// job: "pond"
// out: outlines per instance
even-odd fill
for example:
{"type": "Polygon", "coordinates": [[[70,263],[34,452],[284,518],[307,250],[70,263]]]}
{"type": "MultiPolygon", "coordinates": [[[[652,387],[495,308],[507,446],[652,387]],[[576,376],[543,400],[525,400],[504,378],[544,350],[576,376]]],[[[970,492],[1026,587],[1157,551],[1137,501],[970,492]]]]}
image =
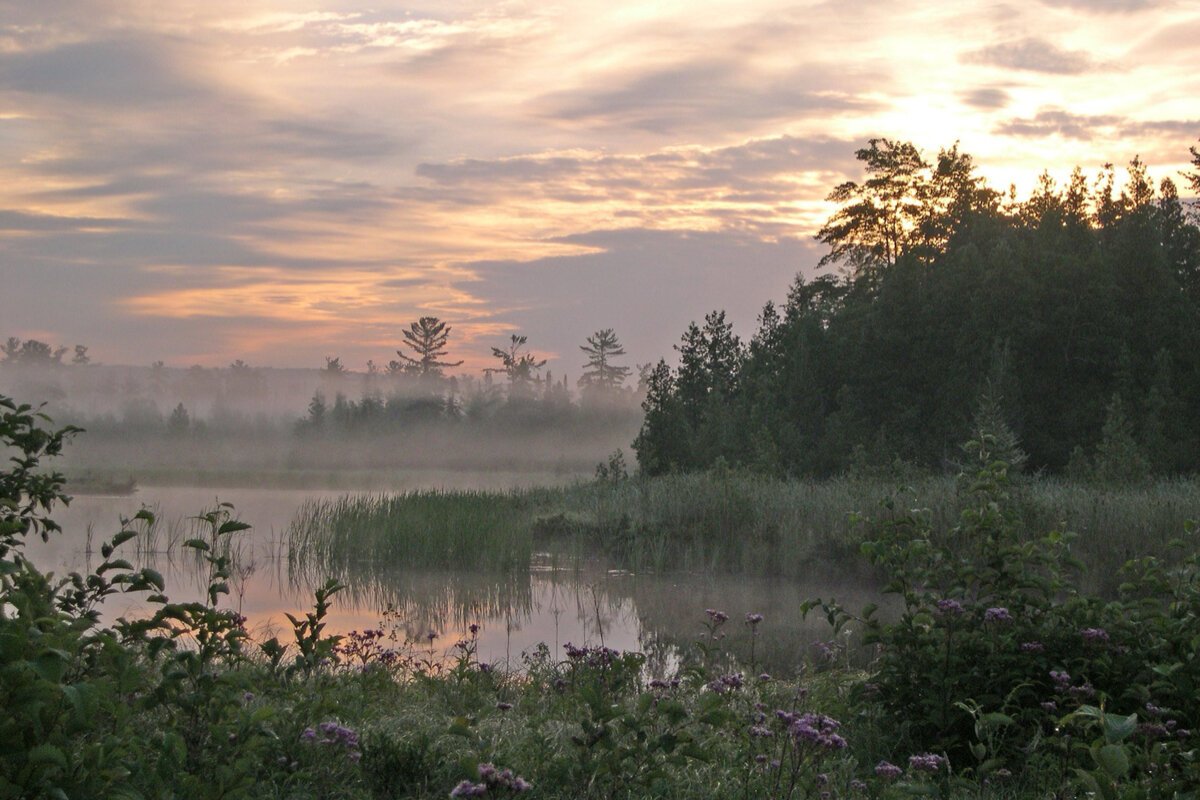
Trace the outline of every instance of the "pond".
{"type": "MultiPolygon", "coordinates": [[[[807,598],[836,596],[842,604],[854,610],[875,599],[869,579],[848,570],[836,575],[826,566],[806,580],[707,574],[632,574],[597,562],[567,563],[551,554],[538,554],[528,569],[500,573],[459,570],[380,569],[372,565],[346,569],[336,576],[347,588],[335,596],[326,631],[332,634],[382,627],[397,647],[407,641],[419,651],[441,658],[477,624],[479,658],[519,667],[521,654],[543,643],[559,656],[567,643],[644,651],[652,662],[666,666],[704,633],[705,609],[720,609],[730,616],[722,645],[745,660],[751,657],[751,638],[744,620],[748,612],[765,615],[752,653],[756,664],[783,674],[796,670],[804,659],[825,650],[814,643],[831,638],[828,625],[814,614],[804,622],[799,607],[807,598]]],[[[33,563],[59,574],[88,571],[100,562],[99,545],[119,529],[119,520],[147,506],[159,519],[152,533],[124,544],[120,553],[136,566],[151,566],[163,574],[172,601],[201,600],[207,584],[207,570],[181,542],[203,532],[194,515],[221,502],[233,503],[238,518],[254,527],[231,538],[234,567],[227,604],[247,618],[247,629],[259,640],[274,636],[291,642],[291,626],[286,616],[311,609],[314,589],[330,577],[323,565],[287,557],[286,530],[297,509],[308,499],[340,496],[343,492],[275,489],[213,489],[149,487],[130,497],[80,496],[54,514],[64,532],[27,548],[33,563]]],[[[138,594],[111,597],[102,610],[106,619],[144,614],[148,607],[138,594]]]]}

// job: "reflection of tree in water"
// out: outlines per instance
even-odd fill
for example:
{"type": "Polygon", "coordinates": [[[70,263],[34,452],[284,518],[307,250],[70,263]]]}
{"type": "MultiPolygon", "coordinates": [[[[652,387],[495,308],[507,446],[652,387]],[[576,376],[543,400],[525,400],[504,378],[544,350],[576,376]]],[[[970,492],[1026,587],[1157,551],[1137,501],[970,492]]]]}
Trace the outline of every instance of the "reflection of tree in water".
{"type": "Polygon", "coordinates": [[[342,605],[378,611],[394,609],[393,618],[409,638],[419,639],[431,631],[463,630],[472,623],[504,624],[508,634],[522,629],[539,614],[552,620],[552,631],[547,631],[548,646],[561,648],[559,623],[571,613],[588,638],[597,642],[619,626],[629,625],[633,618],[630,599],[622,594],[613,594],[601,574],[577,570],[521,570],[517,571],[409,570],[374,562],[324,564],[318,559],[295,559],[287,568],[288,592],[301,597],[332,576],[347,587],[337,598],[342,605]]]}

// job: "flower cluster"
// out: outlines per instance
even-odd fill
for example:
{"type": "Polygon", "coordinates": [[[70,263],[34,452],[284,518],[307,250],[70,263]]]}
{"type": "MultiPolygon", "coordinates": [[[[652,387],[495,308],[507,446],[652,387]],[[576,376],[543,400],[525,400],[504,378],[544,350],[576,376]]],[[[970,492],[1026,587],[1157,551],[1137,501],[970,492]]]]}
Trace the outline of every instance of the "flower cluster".
{"type": "Polygon", "coordinates": [[[1105,643],[1109,641],[1109,635],[1105,629],[1097,627],[1089,627],[1080,631],[1081,636],[1085,642],[1095,644],[1105,643]]]}
{"type": "Polygon", "coordinates": [[[943,767],[948,765],[947,759],[941,755],[930,753],[916,754],[909,757],[909,765],[914,771],[936,773],[943,767]]]}
{"type": "Polygon", "coordinates": [[[1013,617],[1007,608],[1001,607],[992,607],[987,609],[984,614],[984,621],[990,623],[1009,623],[1013,621],[1013,617]]]}
{"type": "Polygon", "coordinates": [[[758,613],[747,613],[745,617],[745,622],[753,630],[762,622],[764,618],[762,614],[758,613]]]}
{"type": "Polygon", "coordinates": [[[612,665],[615,660],[619,658],[620,653],[613,649],[601,646],[591,647],[577,647],[569,642],[564,645],[567,658],[572,662],[595,668],[606,668],[612,665]]]}
{"type": "Polygon", "coordinates": [[[819,748],[835,750],[847,747],[847,741],[836,732],[840,727],[840,723],[832,718],[821,714],[809,712],[801,714],[791,712],[777,711],[776,715],[787,726],[787,730],[799,744],[808,744],[819,748]]]}
{"type": "Polygon", "coordinates": [[[522,793],[532,788],[531,784],[523,778],[514,774],[511,769],[499,769],[490,763],[479,763],[478,770],[480,781],[476,783],[468,780],[461,781],[450,793],[450,797],[454,798],[463,797],[478,797],[486,795],[489,791],[506,790],[512,793],[522,793]]]}
{"type": "Polygon", "coordinates": [[[715,693],[722,694],[734,691],[743,687],[744,683],[744,678],[741,672],[723,675],[707,684],[707,688],[715,693]]]}
{"type": "Polygon", "coordinates": [[[956,616],[964,613],[964,609],[961,603],[954,599],[942,599],[937,601],[936,605],[937,611],[941,614],[950,616],[951,615],[956,616]]]}
{"type": "Polygon", "coordinates": [[[893,780],[899,777],[903,771],[900,767],[885,760],[879,762],[874,769],[876,775],[886,780],[893,780]]]}
{"type": "Polygon", "coordinates": [[[362,757],[359,748],[359,737],[356,731],[332,721],[327,721],[319,724],[316,729],[309,727],[304,730],[301,735],[302,741],[312,744],[328,746],[345,750],[346,756],[350,761],[357,762],[362,757]]]}

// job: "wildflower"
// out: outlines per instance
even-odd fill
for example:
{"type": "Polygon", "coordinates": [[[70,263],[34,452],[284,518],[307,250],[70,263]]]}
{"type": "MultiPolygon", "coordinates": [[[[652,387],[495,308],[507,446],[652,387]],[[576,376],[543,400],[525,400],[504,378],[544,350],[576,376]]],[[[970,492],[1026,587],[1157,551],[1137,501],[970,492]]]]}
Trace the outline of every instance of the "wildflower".
{"type": "Polygon", "coordinates": [[[707,615],[713,624],[720,625],[724,623],[728,620],[728,615],[724,612],[710,608],[705,610],[706,615],[707,615]]]}
{"type": "Polygon", "coordinates": [[[1058,709],[1057,704],[1053,701],[1045,701],[1039,704],[1042,710],[1048,713],[1055,713],[1058,709]]]}
{"type": "Polygon", "coordinates": [[[1084,699],[1095,697],[1095,692],[1094,688],[1088,681],[1083,684],[1075,687],[1071,687],[1068,691],[1074,697],[1084,699]]]}
{"type": "Polygon", "coordinates": [[[301,739],[305,741],[314,741],[316,738],[316,731],[312,727],[308,727],[304,729],[301,735],[301,739]]]}
{"type": "Polygon", "coordinates": [[[1137,730],[1140,735],[1147,739],[1157,739],[1167,736],[1168,732],[1166,727],[1159,723],[1143,723],[1138,726],[1137,730]]]}
{"type": "Polygon", "coordinates": [[[762,622],[764,618],[762,614],[758,613],[747,613],[745,619],[747,624],[753,629],[760,623],[762,622]]]}
{"type": "Polygon", "coordinates": [[[1190,730],[1181,728],[1176,730],[1176,737],[1182,740],[1190,738],[1191,734],[1190,730]]]}
{"type": "Polygon", "coordinates": [[[431,644],[437,637],[439,635],[435,631],[431,630],[426,634],[426,637],[431,644]]]}
{"type": "Polygon", "coordinates": [[[773,736],[774,732],[769,728],[763,725],[753,725],[748,730],[750,736],[756,738],[768,738],[773,736]]]}
{"type": "Polygon", "coordinates": [[[876,775],[886,780],[893,780],[901,775],[903,771],[900,767],[885,760],[879,762],[874,769],[876,775]]]}
{"type": "Polygon", "coordinates": [[[453,798],[464,797],[477,797],[486,794],[488,787],[484,784],[476,784],[468,780],[463,780],[451,791],[449,796],[453,798]]]}
{"type": "Polygon", "coordinates": [[[499,702],[495,705],[497,709],[503,712],[513,709],[513,704],[506,702],[499,702]]]}
{"type": "Polygon", "coordinates": [[[936,606],[938,612],[944,615],[961,615],[964,611],[962,604],[955,599],[942,599],[937,601],[936,606]]]}
{"type": "Polygon", "coordinates": [[[249,691],[245,691],[243,695],[243,702],[248,703],[252,702],[255,698],[255,694],[249,691]]]}
{"type": "Polygon", "coordinates": [[[1036,641],[1028,641],[1030,642],[1025,642],[1020,645],[1020,651],[1024,653],[1044,653],[1045,647],[1043,643],[1036,641]]]}
{"type": "Polygon", "coordinates": [[[1064,671],[1050,670],[1049,675],[1058,690],[1064,691],[1070,687],[1071,681],[1071,676],[1064,671]]]}
{"type": "Polygon", "coordinates": [[[985,610],[984,619],[985,622],[1000,623],[1008,623],[1014,621],[1008,609],[1003,607],[992,607],[985,610]]]}
{"type": "Polygon", "coordinates": [[[866,783],[859,779],[852,779],[849,785],[852,791],[865,792],[868,787],[866,783]]]}
{"type": "Polygon", "coordinates": [[[1109,635],[1105,629],[1096,627],[1089,627],[1080,631],[1081,636],[1086,643],[1097,644],[1104,643],[1109,641],[1109,635]]]}
{"type": "Polygon", "coordinates": [[[1163,713],[1163,709],[1148,701],[1144,707],[1148,716],[1158,717],[1163,713]]]}
{"type": "Polygon", "coordinates": [[[761,765],[767,763],[767,756],[764,754],[757,754],[755,757],[755,762],[761,765]]]}
{"type": "Polygon", "coordinates": [[[478,634],[480,627],[477,623],[473,623],[467,627],[471,635],[474,636],[478,634]]]}
{"type": "Polygon", "coordinates": [[[660,679],[653,679],[649,681],[649,687],[653,689],[665,690],[667,687],[667,683],[660,679]]]}
{"type": "Polygon", "coordinates": [[[797,743],[806,743],[828,749],[844,749],[847,745],[846,740],[835,732],[841,725],[837,721],[825,715],[813,713],[805,713],[792,719],[788,727],[789,732],[796,739],[797,743]]]}
{"type": "Polygon", "coordinates": [[[829,780],[829,775],[826,773],[821,773],[816,776],[816,784],[819,786],[824,786],[828,784],[829,780]]]}
{"type": "Polygon", "coordinates": [[[768,673],[764,672],[758,676],[758,680],[764,683],[772,681],[772,676],[768,673]]]}
{"type": "Polygon", "coordinates": [[[909,767],[916,771],[931,772],[937,772],[947,761],[944,756],[930,753],[925,753],[909,756],[909,767]]]}

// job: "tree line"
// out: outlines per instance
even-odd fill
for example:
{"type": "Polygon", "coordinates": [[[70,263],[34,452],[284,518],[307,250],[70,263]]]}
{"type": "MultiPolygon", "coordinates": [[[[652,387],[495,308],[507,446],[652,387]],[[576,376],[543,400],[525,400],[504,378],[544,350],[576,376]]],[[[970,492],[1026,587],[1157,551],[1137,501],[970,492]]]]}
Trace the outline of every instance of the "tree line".
{"type": "MultiPolygon", "coordinates": [[[[978,175],[972,158],[953,146],[928,159],[912,144],[876,138],[855,154],[866,172],[865,180],[841,184],[828,197],[840,206],[816,235],[829,248],[820,265],[839,269],[808,279],[798,275],[781,307],[767,302],[748,343],[737,336],[721,310],[688,327],[677,346],[678,364],[659,361],[647,376],[644,423],[634,446],[641,469],[648,474],[704,469],[722,462],[784,475],[825,476],[901,462],[937,470],[958,458],[958,445],[983,423],[1004,438],[1007,459],[1029,468],[1105,478],[1196,472],[1200,458],[1200,220],[1169,177],[1156,187],[1136,157],[1120,190],[1111,164],[1090,181],[1078,167],[1063,187],[1045,172],[1028,198],[998,192],[978,175]]],[[[1194,170],[1182,173],[1193,195],[1200,194],[1200,150],[1190,148],[1194,170]]]]}

